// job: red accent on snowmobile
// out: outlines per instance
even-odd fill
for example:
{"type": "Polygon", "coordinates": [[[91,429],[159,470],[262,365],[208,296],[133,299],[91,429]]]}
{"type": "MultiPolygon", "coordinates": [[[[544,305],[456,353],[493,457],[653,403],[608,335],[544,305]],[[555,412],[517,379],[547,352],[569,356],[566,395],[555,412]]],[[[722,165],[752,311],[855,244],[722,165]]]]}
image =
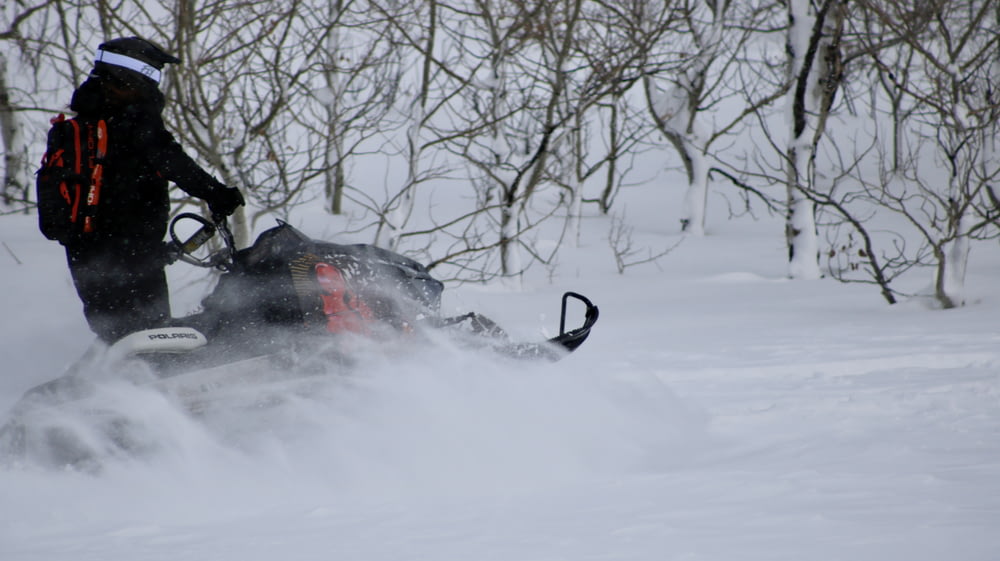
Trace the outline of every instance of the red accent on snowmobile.
{"type": "Polygon", "coordinates": [[[369,324],[374,320],[375,316],[367,305],[363,302],[348,288],[347,283],[339,269],[327,263],[318,263],[315,267],[318,282],[322,290],[323,311],[327,318],[326,330],[331,333],[339,333],[348,332],[362,334],[370,334],[369,324]]]}

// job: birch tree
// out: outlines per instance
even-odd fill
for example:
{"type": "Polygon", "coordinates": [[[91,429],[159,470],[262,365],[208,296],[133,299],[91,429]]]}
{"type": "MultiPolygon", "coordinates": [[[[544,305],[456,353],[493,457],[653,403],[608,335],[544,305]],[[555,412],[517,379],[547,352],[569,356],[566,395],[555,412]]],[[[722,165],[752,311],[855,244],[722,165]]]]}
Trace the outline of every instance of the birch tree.
{"type": "Polygon", "coordinates": [[[0,141],[3,147],[3,161],[4,169],[0,194],[0,206],[4,209],[27,209],[31,176],[28,170],[28,147],[24,133],[26,127],[20,116],[20,112],[15,102],[15,95],[8,79],[9,69],[12,65],[7,53],[0,51],[0,141]]]}
{"type": "Polygon", "coordinates": [[[683,162],[687,178],[687,185],[681,217],[681,231],[703,236],[708,188],[708,132],[696,117],[708,93],[709,81],[715,79],[711,73],[725,47],[724,30],[730,6],[729,2],[685,3],[681,9],[686,26],[683,38],[689,42],[689,52],[680,53],[682,60],[673,72],[667,88],[661,91],[654,89],[649,78],[646,89],[650,110],[657,127],[672,144],[683,162]]]}
{"type": "Polygon", "coordinates": [[[815,159],[816,147],[824,133],[828,115],[842,76],[840,46],[844,15],[843,0],[823,0],[816,10],[810,0],[789,0],[788,48],[791,91],[788,100],[789,123],[791,127],[786,155],[787,195],[786,244],[788,249],[789,277],[801,279],[817,279],[820,275],[818,257],[819,251],[814,202],[807,192],[816,192],[815,159]]]}
{"type": "Polygon", "coordinates": [[[344,0],[334,0],[329,3],[329,24],[324,34],[325,49],[328,59],[323,72],[326,88],[324,92],[328,127],[328,148],[325,152],[324,194],[326,206],[332,214],[340,214],[343,209],[343,197],[346,186],[345,167],[345,135],[340,126],[343,113],[342,100],[345,93],[344,83],[345,77],[338,70],[343,66],[340,61],[350,56],[345,54],[343,31],[340,24],[346,8],[344,0]]]}

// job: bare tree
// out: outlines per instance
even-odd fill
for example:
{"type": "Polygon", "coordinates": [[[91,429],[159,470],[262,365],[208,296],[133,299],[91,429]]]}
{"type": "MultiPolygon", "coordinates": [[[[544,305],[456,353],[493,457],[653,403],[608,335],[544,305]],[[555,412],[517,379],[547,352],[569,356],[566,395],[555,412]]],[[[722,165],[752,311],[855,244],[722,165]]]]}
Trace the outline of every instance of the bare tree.
{"type": "Polygon", "coordinates": [[[671,41],[672,49],[650,57],[645,86],[650,114],[659,131],[669,140],[682,160],[688,181],[681,221],[681,230],[700,236],[704,232],[705,212],[714,142],[732,133],[739,123],[770,103],[783,92],[784,83],[777,84],[778,91],[761,79],[749,84],[732,80],[734,74],[739,74],[737,64],[753,56],[747,49],[751,38],[775,27],[776,3],[747,5],[725,1],[684,1],[671,6],[677,13],[668,17],[668,22],[678,18],[683,24],[674,33],[661,35],[661,42],[671,41]],[[710,112],[727,99],[739,100],[749,91],[754,93],[745,109],[720,121],[710,112]]]}
{"type": "Polygon", "coordinates": [[[432,267],[448,264],[465,277],[487,278],[499,274],[515,279],[522,269],[516,249],[521,234],[532,227],[525,222],[526,201],[535,187],[543,182],[545,165],[556,126],[545,126],[545,115],[552,121],[557,119],[555,105],[559,97],[544,96],[552,87],[551,76],[560,74],[533,57],[552,56],[551,44],[543,44],[544,12],[558,7],[478,0],[467,2],[425,3],[440,11],[417,28],[400,28],[407,46],[420,54],[418,92],[404,109],[413,121],[404,134],[408,166],[403,192],[415,184],[414,164],[421,158],[428,161],[459,159],[441,169],[425,168],[422,177],[469,178],[476,189],[468,199],[474,206],[453,217],[432,218],[431,226],[398,234],[402,238],[438,235],[444,242],[444,255],[430,262],[432,267]],[[494,270],[489,254],[495,251],[499,254],[499,264],[494,270]],[[530,57],[520,58],[520,52],[530,47],[535,49],[530,57]]]}
{"type": "Polygon", "coordinates": [[[573,58],[576,71],[568,73],[573,81],[572,94],[565,97],[563,111],[575,120],[568,124],[566,140],[556,145],[555,156],[560,159],[560,173],[552,174],[552,181],[561,186],[567,211],[567,239],[577,242],[580,234],[580,220],[585,202],[597,202],[601,212],[607,215],[615,194],[632,167],[632,160],[649,144],[648,139],[656,131],[642,115],[641,104],[633,103],[635,87],[650,70],[650,57],[663,35],[670,32],[674,13],[667,2],[650,3],[631,0],[603,0],[583,3],[579,28],[573,40],[573,58]],[[603,176],[601,195],[595,199],[585,199],[584,194],[585,185],[599,174],[603,176]]]}
{"type": "Polygon", "coordinates": [[[567,0],[556,2],[493,3],[479,0],[469,12],[461,41],[469,70],[456,83],[455,107],[449,111],[455,125],[439,131],[447,150],[462,157],[479,175],[472,178],[478,189],[477,203],[496,223],[465,230],[482,249],[493,247],[491,243],[482,244],[483,233],[494,227],[499,236],[497,243],[499,273],[514,282],[529,262],[551,259],[536,252],[527,235],[552,216],[560,206],[566,210],[571,240],[583,199],[583,183],[611,161],[617,162],[626,146],[634,146],[641,132],[616,137],[607,152],[591,156],[590,132],[602,130],[593,124],[593,114],[610,102],[620,103],[628,89],[641,78],[645,60],[644,44],[627,32],[619,17],[625,8],[638,10],[642,3],[586,2],[567,0]],[[555,187],[560,194],[555,205],[539,204],[536,193],[555,187]]]}
{"type": "Polygon", "coordinates": [[[905,218],[925,244],[915,253],[914,261],[929,253],[935,270],[933,296],[942,307],[949,308],[964,304],[964,281],[971,240],[996,237],[995,209],[987,188],[1000,177],[1000,165],[995,156],[995,140],[1000,132],[1000,100],[996,94],[996,85],[1000,80],[997,52],[1000,48],[1000,19],[996,5],[974,0],[957,2],[935,1],[912,7],[874,0],[859,2],[859,20],[868,25],[866,37],[872,62],[898,96],[903,133],[893,134],[905,148],[882,166],[890,180],[874,186],[870,195],[883,207],[905,218]],[[886,55],[892,49],[876,48],[890,38],[896,49],[912,52],[912,56],[886,55]]]}
{"type": "Polygon", "coordinates": [[[401,43],[409,46],[409,52],[396,53],[402,67],[412,66],[412,72],[401,72],[400,81],[406,76],[412,77],[413,91],[402,95],[402,133],[399,142],[401,146],[396,152],[405,163],[405,173],[402,184],[391,190],[392,194],[378,209],[379,220],[375,236],[375,243],[397,251],[400,246],[401,235],[405,230],[413,214],[417,187],[435,175],[428,168],[425,156],[427,148],[424,138],[429,122],[441,106],[438,102],[443,92],[431,90],[440,85],[438,78],[446,64],[441,58],[437,37],[441,7],[436,0],[427,0],[410,7],[389,2],[384,6],[376,2],[372,4],[385,19],[387,25],[400,35],[401,43]]]}
{"type": "MultiPolygon", "coordinates": [[[[137,34],[161,43],[185,62],[166,71],[167,125],[207,168],[248,193],[254,217],[289,214],[300,205],[321,203],[326,212],[346,214],[353,233],[425,259],[446,278],[480,280],[501,276],[515,283],[533,263],[554,263],[557,249],[575,239],[587,204],[608,216],[620,186],[636,181],[632,164],[638,156],[652,157],[664,138],[676,152],[687,177],[682,230],[703,233],[710,181],[723,176],[744,197],[787,211],[786,238],[792,277],[818,276],[819,233],[829,239],[828,262],[835,277],[876,283],[890,302],[898,295],[889,283],[913,266],[934,266],[936,299],[945,307],[959,305],[970,241],[997,236],[997,207],[989,189],[997,182],[998,95],[1000,8],[984,0],[942,0],[906,5],[886,0],[799,0],[740,3],[723,0],[425,0],[409,4],[390,0],[307,0],[198,3],[188,0],[83,4],[38,0],[4,4],[3,59],[9,67],[0,85],[6,209],[29,205],[23,154],[40,145],[45,127],[26,127],[24,116],[59,110],[89,68],[94,45],[113,36],[137,34]],[[893,233],[873,229],[889,212],[906,223],[893,233]],[[16,81],[10,79],[12,63],[38,72],[16,81]],[[829,134],[831,120],[852,130],[851,135],[829,134]],[[753,144],[743,153],[734,149],[746,138],[771,142],[753,144]],[[788,128],[773,105],[785,98],[788,128]]],[[[627,225],[614,218],[619,240],[627,225]]]]}
{"type": "Polygon", "coordinates": [[[37,130],[43,136],[48,117],[38,111],[44,107],[49,89],[44,83],[44,78],[52,75],[53,70],[44,68],[45,54],[51,51],[42,36],[46,20],[55,17],[58,4],[50,0],[32,3],[8,2],[0,9],[0,145],[3,149],[3,171],[0,180],[0,211],[27,212],[31,205],[33,180],[32,166],[37,164],[36,154],[31,154],[32,141],[37,130]],[[35,114],[39,115],[37,126],[33,126],[35,114]]]}
{"type": "MultiPolygon", "coordinates": [[[[322,177],[324,207],[333,214],[343,214],[352,182],[365,189],[370,174],[357,178],[352,177],[351,170],[357,158],[371,149],[368,145],[372,139],[399,128],[404,119],[392,117],[400,90],[404,70],[398,53],[395,27],[383,18],[373,18],[371,7],[366,1],[338,0],[325,6],[318,2],[312,16],[299,21],[296,41],[319,44],[308,64],[315,74],[315,86],[302,88],[289,102],[295,128],[314,146],[322,148],[322,163],[312,162],[306,184],[322,177]]],[[[301,199],[308,201],[307,190],[303,188],[301,199]]],[[[365,207],[377,208],[373,202],[365,207]]]]}

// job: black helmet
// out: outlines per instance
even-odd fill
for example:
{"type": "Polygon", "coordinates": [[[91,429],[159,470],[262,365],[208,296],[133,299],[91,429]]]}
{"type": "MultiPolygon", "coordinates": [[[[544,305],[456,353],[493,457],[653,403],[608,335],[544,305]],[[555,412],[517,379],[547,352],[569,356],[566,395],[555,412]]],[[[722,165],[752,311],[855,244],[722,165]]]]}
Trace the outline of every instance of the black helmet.
{"type": "Polygon", "coordinates": [[[127,79],[138,75],[155,83],[159,83],[163,66],[168,63],[180,63],[180,59],[167,53],[159,47],[147,40],[134,36],[111,40],[101,44],[98,48],[95,60],[95,71],[106,71],[111,74],[127,79]]]}

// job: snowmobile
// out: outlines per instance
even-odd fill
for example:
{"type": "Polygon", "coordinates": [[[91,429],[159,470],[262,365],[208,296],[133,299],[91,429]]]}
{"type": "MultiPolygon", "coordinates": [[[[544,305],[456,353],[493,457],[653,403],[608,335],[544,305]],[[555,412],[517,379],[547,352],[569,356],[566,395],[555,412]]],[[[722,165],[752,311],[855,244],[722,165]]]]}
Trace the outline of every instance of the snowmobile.
{"type": "MultiPolygon", "coordinates": [[[[98,361],[103,369],[128,362],[142,364],[143,383],[180,397],[193,412],[219,388],[285,382],[292,376],[301,380],[333,371],[349,371],[359,348],[399,349],[443,334],[449,342],[515,359],[557,361],[582,345],[598,318],[598,309],[589,299],[575,292],[563,293],[558,335],[541,342],[516,342],[495,322],[475,311],[450,318],[440,314],[443,286],[420,262],[376,246],[365,244],[344,245],[314,240],[284,221],[260,234],[250,247],[238,250],[225,218],[183,213],[171,220],[167,245],[170,262],[180,261],[221,272],[214,290],[203,300],[200,312],[173,320],[170,325],[131,333],[109,346],[95,344],[60,377],[29,390],[14,409],[11,420],[0,429],[0,454],[22,454],[30,447],[28,417],[45,408],[86,400],[94,391],[87,374],[98,361]],[[582,305],[582,324],[567,330],[569,304],[582,305]],[[211,253],[203,249],[218,234],[221,248],[211,253]],[[195,233],[183,240],[178,234],[181,224],[195,233]]],[[[75,452],[61,454],[72,459],[75,452]]]]}

